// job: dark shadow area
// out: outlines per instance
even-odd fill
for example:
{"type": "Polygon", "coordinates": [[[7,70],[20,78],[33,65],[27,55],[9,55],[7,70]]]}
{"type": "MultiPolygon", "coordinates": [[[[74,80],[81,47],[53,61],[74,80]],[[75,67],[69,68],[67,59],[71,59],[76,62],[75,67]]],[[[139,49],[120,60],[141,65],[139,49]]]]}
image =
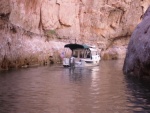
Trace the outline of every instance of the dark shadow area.
{"type": "Polygon", "coordinates": [[[133,109],[134,113],[149,113],[150,111],[150,80],[148,79],[139,79],[133,76],[126,76],[125,78],[126,80],[128,92],[131,95],[129,96],[128,97],[128,101],[134,105],[130,106],[128,107],[131,107],[133,109]]]}

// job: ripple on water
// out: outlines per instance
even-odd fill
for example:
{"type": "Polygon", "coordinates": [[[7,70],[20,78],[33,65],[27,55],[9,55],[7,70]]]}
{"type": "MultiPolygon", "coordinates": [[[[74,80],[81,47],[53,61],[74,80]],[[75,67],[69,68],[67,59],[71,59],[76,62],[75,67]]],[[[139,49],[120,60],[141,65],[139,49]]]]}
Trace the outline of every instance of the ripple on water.
{"type": "Polygon", "coordinates": [[[150,112],[150,90],[148,87],[144,87],[141,83],[126,77],[122,73],[122,63],[119,61],[101,61],[100,66],[98,67],[76,68],[72,70],[68,68],[64,68],[61,66],[42,67],[14,70],[3,73],[0,72],[0,89],[0,113],[139,113],[150,112]]]}

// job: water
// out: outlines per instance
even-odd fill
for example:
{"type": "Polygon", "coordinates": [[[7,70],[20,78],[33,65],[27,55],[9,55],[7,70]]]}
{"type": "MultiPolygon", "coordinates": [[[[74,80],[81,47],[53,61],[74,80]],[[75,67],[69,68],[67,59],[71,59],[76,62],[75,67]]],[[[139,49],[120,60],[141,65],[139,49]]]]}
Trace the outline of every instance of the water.
{"type": "Polygon", "coordinates": [[[123,61],[101,61],[100,66],[96,67],[84,68],[75,68],[73,71],[68,68],[64,68],[60,65],[22,69],[9,71],[0,73],[0,113],[146,113],[150,112],[150,88],[146,85],[141,82],[136,80],[132,78],[125,77],[122,73],[122,67],[123,61]]]}

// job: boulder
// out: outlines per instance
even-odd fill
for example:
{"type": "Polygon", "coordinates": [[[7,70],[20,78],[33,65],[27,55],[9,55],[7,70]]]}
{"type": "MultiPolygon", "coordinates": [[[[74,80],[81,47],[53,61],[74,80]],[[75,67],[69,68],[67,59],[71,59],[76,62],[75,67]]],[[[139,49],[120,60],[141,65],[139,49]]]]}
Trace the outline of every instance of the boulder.
{"type": "Polygon", "coordinates": [[[133,75],[139,77],[149,76],[150,78],[150,5],[147,10],[143,16],[142,18],[143,18],[142,22],[138,25],[131,36],[131,38],[128,46],[126,55],[123,68],[123,71],[125,75],[133,75]]]}

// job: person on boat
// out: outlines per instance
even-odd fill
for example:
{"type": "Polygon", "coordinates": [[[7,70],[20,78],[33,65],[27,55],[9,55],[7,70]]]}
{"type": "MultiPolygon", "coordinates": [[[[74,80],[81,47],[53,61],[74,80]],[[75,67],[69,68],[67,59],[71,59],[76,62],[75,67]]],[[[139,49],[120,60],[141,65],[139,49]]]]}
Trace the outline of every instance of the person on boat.
{"type": "Polygon", "coordinates": [[[60,56],[61,56],[62,60],[65,56],[65,52],[62,52],[60,56]]]}
{"type": "Polygon", "coordinates": [[[75,57],[73,55],[70,59],[70,65],[71,69],[73,67],[75,67],[75,57]]]}
{"type": "Polygon", "coordinates": [[[91,51],[88,51],[87,54],[87,58],[91,58],[91,51]]]}
{"type": "Polygon", "coordinates": [[[62,62],[65,57],[65,52],[64,51],[60,54],[61,60],[62,62]]]}

